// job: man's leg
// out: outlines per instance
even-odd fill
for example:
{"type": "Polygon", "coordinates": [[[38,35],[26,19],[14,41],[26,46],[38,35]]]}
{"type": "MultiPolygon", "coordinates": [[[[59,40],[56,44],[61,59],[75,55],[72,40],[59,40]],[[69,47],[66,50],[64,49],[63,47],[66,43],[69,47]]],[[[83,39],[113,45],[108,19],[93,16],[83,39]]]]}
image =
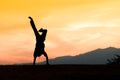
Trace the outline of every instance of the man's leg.
{"type": "Polygon", "coordinates": [[[35,65],[36,60],[36,56],[34,56],[33,65],[35,65]]]}
{"type": "Polygon", "coordinates": [[[44,51],[43,55],[46,57],[46,64],[49,65],[48,56],[46,52],[44,51]]]}

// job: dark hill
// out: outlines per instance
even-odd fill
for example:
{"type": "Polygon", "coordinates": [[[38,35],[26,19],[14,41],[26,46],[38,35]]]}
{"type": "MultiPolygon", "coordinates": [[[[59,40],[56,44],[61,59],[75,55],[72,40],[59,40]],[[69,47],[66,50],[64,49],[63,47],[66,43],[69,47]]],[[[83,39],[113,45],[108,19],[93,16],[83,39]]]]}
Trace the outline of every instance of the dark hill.
{"type": "MultiPolygon", "coordinates": [[[[86,53],[74,56],[65,56],[59,57],[52,59],[49,60],[50,64],[106,64],[107,63],[107,59],[109,59],[113,58],[115,54],[119,54],[120,56],[120,49],[119,48],[109,47],[108,48],[102,49],[97,49],[86,53]]],[[[44,61],[43,63],[45,63],[44,61]]]]}

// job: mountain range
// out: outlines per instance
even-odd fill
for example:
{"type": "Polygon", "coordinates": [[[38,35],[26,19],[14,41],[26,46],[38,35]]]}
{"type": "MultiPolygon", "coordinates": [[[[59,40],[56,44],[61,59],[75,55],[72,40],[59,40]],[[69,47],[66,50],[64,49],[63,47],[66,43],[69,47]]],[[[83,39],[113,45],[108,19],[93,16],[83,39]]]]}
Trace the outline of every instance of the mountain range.
{"type": "MultiPolygon", "coordinates": [[[[107,59],[111,59],[111,58],[115,57],[116,54],[120,55],[120,48],[110,47],[102,49],[100,48],[83,54],[81,54],[74,56],[63,56],[52,59],[49,59],[49,63],[52,64],[104,64],[108,63],[107,59]]],[[[41,64],[45,64],[45,60],[44,62],[39,63],[41,64]]]]}

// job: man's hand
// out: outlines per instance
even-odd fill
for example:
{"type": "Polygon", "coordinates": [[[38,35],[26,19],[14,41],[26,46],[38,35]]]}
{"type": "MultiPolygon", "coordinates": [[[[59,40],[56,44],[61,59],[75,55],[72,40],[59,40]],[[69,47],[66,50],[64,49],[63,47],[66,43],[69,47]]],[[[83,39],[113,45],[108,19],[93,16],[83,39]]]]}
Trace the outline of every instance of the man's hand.
{"type": "Polygon", "coordinates": [[[28,18],[32,20],[32,17],[29,16],[28,18]]]}

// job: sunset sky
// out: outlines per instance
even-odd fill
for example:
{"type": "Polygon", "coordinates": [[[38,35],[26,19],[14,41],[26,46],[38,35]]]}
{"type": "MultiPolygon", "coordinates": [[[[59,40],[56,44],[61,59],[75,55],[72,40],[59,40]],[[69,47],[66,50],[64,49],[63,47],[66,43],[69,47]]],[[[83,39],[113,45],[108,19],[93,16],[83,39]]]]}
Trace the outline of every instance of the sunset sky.
{"type": "MultiPolygon", "coordinates": [[[[28,16],[30,16],[34,19],[37,29],[39,29],[42,27],[48,29],[48,32],[47,37],[45,42],[46,46],[45,49],[50,59],[51,58],[56,58],[54,57],[69,55],[74,56],[80,54],[99,48],[104,48],[112,46],[113,47],[120,48],[120,0],[1,0],[0,5],[0,46],[1,44],[0,53],[0,64],[10,64],[23,63],[32,62],[33,60],[33,54],[35,46],[35,37],[30,24],[29,21],[28,16]]],[[[46,59],[43,56],[39,58],[38,57],[37,62],[39,62],[46,59]]]]}

